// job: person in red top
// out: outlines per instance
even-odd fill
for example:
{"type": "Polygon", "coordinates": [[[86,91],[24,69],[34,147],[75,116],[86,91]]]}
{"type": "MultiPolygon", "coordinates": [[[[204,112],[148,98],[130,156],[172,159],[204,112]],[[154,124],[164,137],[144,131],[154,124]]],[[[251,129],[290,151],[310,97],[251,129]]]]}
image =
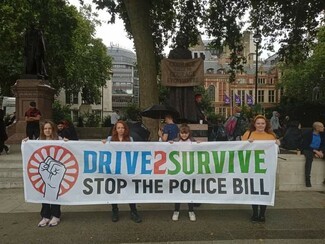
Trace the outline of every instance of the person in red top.
{"type": "Polygon", "coordinates": [[[25,112],[26,130],[26,136],[30,139],[36,139],[39,137],[40,133],[40,128],[39,124],[41,116],[41,112],[36,108],[36,102],[32,101],[31,103],[30,101],[30,108],[25,112]]]}

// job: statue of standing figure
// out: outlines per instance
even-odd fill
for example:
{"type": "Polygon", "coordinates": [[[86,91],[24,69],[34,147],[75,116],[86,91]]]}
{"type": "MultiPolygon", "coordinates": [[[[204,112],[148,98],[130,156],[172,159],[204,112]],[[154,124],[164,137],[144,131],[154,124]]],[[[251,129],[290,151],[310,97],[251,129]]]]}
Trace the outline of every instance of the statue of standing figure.
{"type": "MultiPolygon", "coordinates": [[[[170,106],[174,107],[180,114],[179,118],[177,122],[182,123],[182,122],[193,123],[197,123],[198,121],[195,108],[196,107],[195,103],[195,99],[194,86],[178,87],[172,86],[174,87],[170,87],[169,100],[168,102],[170,106]]],[[[170,51],[169,56],[168,54],[168,59],[192,59],[192,54],[189,49],[189,44],[185,35],[180,32],[176,38],[176,48],[170,51]]]]}
{"type": "Polygon", "coordinates": [[[25,36],[24,59],[24,68],[25,66],[24,73],[27,75],[36,75],[38,79],[39,78],[45,78],[45,80],[48,76],[46,70],[44,61],[45,59],[45,52],[46,54],[45,44],[42,31],[38,29],[36,29],[34,25],[30,25],[32,26],[26,31],[25,36]]]}

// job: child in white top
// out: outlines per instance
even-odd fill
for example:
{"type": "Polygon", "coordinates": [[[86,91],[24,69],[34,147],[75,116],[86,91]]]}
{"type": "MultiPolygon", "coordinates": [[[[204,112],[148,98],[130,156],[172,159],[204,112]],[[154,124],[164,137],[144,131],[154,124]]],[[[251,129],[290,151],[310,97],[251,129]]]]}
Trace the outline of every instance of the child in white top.
{"type": "MultiPolygon", "coordinates": [[[[175,141],[185,143],[190,143],[195,141],[194,138],[191,137],[191,133],[190,128],[187,124],[182,124],[179,129],[180,131],[179,136],[180,137],[174,140],[175,141]]],[[[190,221],[196,221],[196,216],[194,212],[194,203],[188,203],[188,205],[189,217],[190,221]]],[[[175,203],[175,205],[174,212],[172,218],[173,221],[177,221],[179,219],[180,203],[175,203]]]]}

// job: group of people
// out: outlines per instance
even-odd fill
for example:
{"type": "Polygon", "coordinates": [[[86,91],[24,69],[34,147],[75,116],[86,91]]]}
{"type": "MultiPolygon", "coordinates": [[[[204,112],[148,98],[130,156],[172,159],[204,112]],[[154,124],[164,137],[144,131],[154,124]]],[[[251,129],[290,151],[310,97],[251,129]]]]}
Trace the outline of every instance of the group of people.
{"type": "MultiPolygon", "coordinates": [[[[57,127],[52,121],[44,121],[40,127],[40,133],[37,135],[36,125],[40,119],[40,112],[35,110],[35,106],[31,102],[31,108],[26,113],[26,117],[27,125],[26,132],[29,139],[37,138],[40,140],[56,140],[64,138],[74,140],[71,136],[74,133],[69,130],[69,126],[65,121],[59,122],[57,127]],[[34,116],[34,119],[29,118],[34,116]],[[34,134],[27,134],[33,132],[34,134]]],[[[313,125],[313,130],[307,132],[303,134],[302,139],[301,149],[306,158],[305,177],[306,175],[306,186],[311,187],[310,176],[312,162],[314,157],[323,158],[323,154],[325,147],[323,134],[324,130],[323,124],[316,121],[313,125]]],[[[278,145],[280,145],[280,141],[275,133],[269,120],[263,115],[257,115],[251,122],[246,132],[241,136],[241,140],[246,140],[252,143],[256,140],[272,140],[278,145]]],[[[165,123],[158,133],[161,141],[173,143],[174,142],[191,143],[195,141],[191,134],[190,126],[182,123],[179,127],[175,124],[171,115],[167,114],[165,117],[165,123]]],[[[39,227],[50,226],[55,226],[59,224],[61,214],[60,205],[52,204],[42,204],[41,215],[42,218],[38,225],[39,227]]],[[[111,135],[101,142],[106,143],[111,141],[128,142],[132,142],[133,138],[130,135],[128,124],[121,120],[116,120],[112,130],[111,135]]],[[[254,222],[265,222],[266,205],[252,205],[253,213],[250,219],[254,222]]],[[[130,217],[136,223],[142,222],[142,218],[139,214],[135,203],[130,203],[130,217]]],[[[116,223],[119,219],[119,209],[117,204],[112,204],[112,213],[111,220],[116,223]]],[[[196,216],[194,212],[194,203],[188,203],[188,216],[191,221],[196,221],[196,216]]],[[[180,212],[180,203],[175,203],[174,210],[172,216],[172,221],[178,221],[180,212]]]]}

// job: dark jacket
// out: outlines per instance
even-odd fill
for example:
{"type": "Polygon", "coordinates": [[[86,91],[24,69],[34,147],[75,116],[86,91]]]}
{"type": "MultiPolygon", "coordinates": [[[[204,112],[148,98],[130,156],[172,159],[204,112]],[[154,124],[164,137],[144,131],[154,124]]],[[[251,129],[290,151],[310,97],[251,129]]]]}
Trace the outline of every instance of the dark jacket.
{"type": "Polygon", "coordinates": [[[289,125],[282,140],[281,141],[281,147],[282,147],[289,150],[295,150],[300,148],[302,141],[302,134],[301,129],[298,128],[299,122],[296,126],[296,124],[292,125],[289,125]]]}
{"type": "MultiPolygon", "coordinates": [[[[300,149],[301,151],[306,150],[312,150],[312,148],[310,146],[311,142],[312,144],[313,133],[313,129],[312,129],[303,133],[302,137],[302,141],[300,149]]],[[[320,151],[325,152],[325,134],[320,132],[321,142],[319,150],[322,150],[320,151]]]]}
{"type": "Polygon", "coordinates": [[[0,141],[1,141],[5,142],[8,138],[6,131],[6,127],[4,121],[2,120],[0,120],[0,141]]]}

